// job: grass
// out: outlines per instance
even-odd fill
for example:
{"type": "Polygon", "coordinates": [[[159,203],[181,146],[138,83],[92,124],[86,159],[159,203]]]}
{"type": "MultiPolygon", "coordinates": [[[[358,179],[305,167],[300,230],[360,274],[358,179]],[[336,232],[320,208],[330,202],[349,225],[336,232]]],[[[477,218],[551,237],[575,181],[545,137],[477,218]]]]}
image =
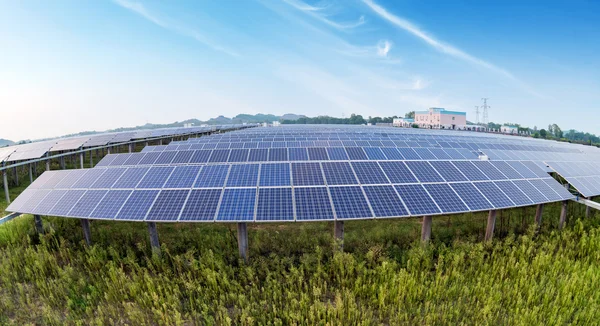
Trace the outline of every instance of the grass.
{"type": "Polygon", "coordinates": [[[238,259],[234,224],[159,224],[162,256],[151,255],[146,224],[92,221],[93,247],[86,248],[78,219],[44,218],[45,235],[35,234],[32,216],[20,217],[0,227],[0,324],[74,324],[239,325],[272,324],[324,325],[435,324],[589,324],[600,319],[600,264],[600,218],[574,219],[584,212],[572,204],[566,229],[557,231],[559,204],[545,208],[543,226],[539,233],[532,225],[534,208],[505,210],[498,217],[495,241],[491,244],[483,243],[486,215],[482,213],[433,218],[433,243],[423,248],[419,243],[420,219],[408,219],[346,222],[344,253],[335,252],[331,223],[249,224],[250,263],[245,264],[238,259]]]}

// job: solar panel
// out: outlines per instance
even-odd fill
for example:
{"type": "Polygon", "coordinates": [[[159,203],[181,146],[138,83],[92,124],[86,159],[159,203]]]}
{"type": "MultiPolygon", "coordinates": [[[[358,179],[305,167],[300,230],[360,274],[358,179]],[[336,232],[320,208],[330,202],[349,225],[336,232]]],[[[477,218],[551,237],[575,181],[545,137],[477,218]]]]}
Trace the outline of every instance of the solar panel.
{"type": "Polygon", "coordinates": [[[86,191],[84,190],[68,190],[67,193],[63,195],[59,201],[52,207],[47,215],[52,216],[66,216],[73,207],[76,204],[86,191]]]}
{"type": "Polygon", "coordinates": [[[437,159],[436,157],[429,149],[425,148],[414,148],[414,151],[424,160],[433,160],[437,159]]]}
{"type": "Polygon", "coordinates": [[[404,158],[404,159],[409,160],[419,160],[422,158],[411,148],[397,148],[397,149],[404,158]]]}
{"type": "Polygon", "coordinates": [[[420,182],[443,182],[444,180],[435,170],[428,162],[420,161],[407,161],[406,164],[420,182]]]}
{"type": "Polygon", "coordinates": [[[223,187],[225,183],[229,169],[229,165],[211,165],[203,167],[198,176],[194,185],[194,189],[195,188],[223,187]]]}
{"type": "Polygon", "coordinates": [[[547,179],[543,179],[543,181],[557,193],[560,195],[562,199],[570,199],[575,197],[564,187],[553,179],[549,178],[547,179]]]}
{"type": "Polygon", "coordinates": [[[396,148],[381,148],[382,151],[388,160],[403,160],[404,158],[396,148]]]}
{"type": "Polygon", "coordinates": [[[68,190],[54,190],[47,194],[41,202],[34,208],[27,213],[34,214],[43,215],[47,214],[62,197],[66,194],[68,190]]]}
{"type": "Polygon", "coordinates": [[[217,218],[218,221],[251,221],[254,219],[254,215],[256,196],[256,188],[248,189],[250,188],[232,188],[230,189],[225,189],[220,206],[219,207],[217,218]]]}
{"type": "Polygon", "coordinates": [[[294,186],[303,186],[320,185],[324,185],[323,175],[321,171],[320,164],[312,162],[310,163],[292,163],[292,174],[293,182],[294,186]]]}
{"type": "Polygon", "coordinates": [[[198,174],[202,167],[200,166],[179,166],[174,169],[172,173],[169,177],[164,185],[164,188],[191,188],[195,181],[198,174]]]}
{"type": "Polygon", "coordinates": [[[331,160],[347,160],[349,159],[344,148],[342,147],[328,147],[327,150],[328,155],[331,160]]]}
{"type": "Polygon", "coordinates": [[[181,151],[177,152],[175,156],[171,162],[171,164],[184,164],[188,163],[191,159],[194,153],[194,151],[186,150],[185,151],[181,151]]]}
{"type": "MultiPolygon", "coordinates": [[[[107,169],[96,181],[91,184],[90,188],[110,188],[122,175],[127,169],[125,168],[114,168],[112,169],[107,169]]],[[[89,183],[84,184],[89,186],[89,183]]]]}
{"type": "Polygon", "coordinates": [[[470,181],[476,181],[489,180],[485,175],[485,174],[469,161],[453,161],[452,163],[456,166],[461,173],[470,181]]]}
{"type": "Polygon", "coordinates": [[[259,170],[259,164],[240,164],[236,165],[232,165],[228,176],[226,187],[255,187],[257,186],[259,170]]]}
{"type": "Polygon", "coordinates": [[[267,161],[268,155],[268,149],[264,149],[260,148],[261,149],[251,149],[249,155],[248,161],[251,162],[262,162],[267,161]]]}
{"type": "Polygon", "coordinates": [[[514,161],[507,161],[506,163],[514,169],[522,176],[525,178],[537,178],[538,176],[528,168],[520,162],[514,161]]]}
{"type": "Polygon", "coordinates": [[[507,163],[503,161],[490,161],[491,164],[500,171],[509,179],[520,179],[524,177],[513,168],[507,163]]]}
{"type": "Polygon", "coordinates": [[[292,188],[263,188],[259,190],[256,218],[257,221],[292,221],[294,218],[293,205],[292,188]]]}
{"type": "Polygon", "coordinates": [[[195,150],[190,159],[189,163],[204,163],[208,162],[208,160],[211,154],[211,150],[195,150]]]}
{"type": "Polygon", "coordinates": [[[159,190],[134,190],[129,197],[117,215],[115,219],[122,220],[144,220],[147,214],[159,192],[159,190]]]}
{"type": "Polygon", "coordinates": [[[90,218],[107,219],[112,219],[116,216],[120,209],[123,205],[132,192],[131,190],[110,190],[103,198],[89,216],[90,218]]]}
{"type": "Polygon", "coordinates": [[[372,218],[373,216],[360,186],[349,186],[347,187],[331,187],[329,188],[337,219],[372,218]]]}
{"type": "Polygon", "coordinates": [[[162,188],[166,181],[174,170],[174,167],[166,167],[161,166],[157,167],[152,167],[146,174],[138,184],[136,188],[162,188]]]}
{"type": "Polygon", "coordinates": [[[222,191],[222,189],[192,189],[180,217],[180,221],[213,221],[217,210],[222,191]]]}
{"type": "Polygon", "coordinates": [[[475,165],[480,170],[491,180],[505,180],[508,178],[503,174],[490,163],[491,162],[485,161],[472,161],[471,163],[475,165]]]}
{"type": "Polygon", "coordinates": [[[467,179],[451,162],[447,161],[432,161],[428,163],[430,163],[435,169],[446,181],[450,182],[454,182],[467,181],[467,179]]]}
{"type": "Polygon", "coordinates": [[[295,188],[294,190],[297,220],[333,220],[334,218],[332,207],[327,188],[323,187],[308,187],[306,188],[295,188]]]}
{"type": "Polygon", "coordinates": [[[145,167],[131,167],[126,170],[121,176],[112,186],[112,188],[135,188],[145,175],[148,172],[149,168],[145,167]]]}
{"type": "Polygon", "coordinates": [[[77,217],[88,217],[105,195],[109,191],[105,190],[89,190],[85,192],[85,193],[73,207],[66,216],[77,217]]]}
{"type": "Polygon", "coordinates": [[[425,184],[424,186],[434,200],[437,204],[443,213],[464,212],[470,211],[456,194],[448,184],[425,184]]]}
{"type": "Polygon", "coordinates": [[[530,183],[526,180],[514,180],[513,183],[522,191],[535,203],[540,203],[547,202],[548,200],[544,194],[543,194],[539,191],[530,183]]]}
{"type": "Polygon", "coordinates": [[[130,156],[128,155],[130,154],[115,154],[115,158],[111,161],[109,165],[112,166],[119,166],[124,164],[130,156]]]}
{"type": "Polygon", "coordinates": [[[308,156],[308,152],[306,148],[291,148],[288,150],[290,162],[291,161],[307,161],[309,160],[308,156]]]}
{"type": "Polygon", "coordinates": [[[105,156],[95,165],[99,167],[106,166],[110,165],[110,164],[116,157],[116,155],[114,154],[109,154],[105,156]]]}
{"type": "Polygon", "coordinates": [[[394,161],[392,162],[380,162],[380,165],[387,176],[391,183],[397,184],[406,183],[419,183],[413,174],[403,162],[394,161]]]}
{"type": "Polygon", "coordinates": [[[260,170],[259,186],[291,186],[290,171],[290,165],[287,163],[271,163],[269,164],[262,164],[260,170]]]}
{"type": "Polygon", "coordinates": [[[530,205],[534,203],[511,181],[499,181],[494,184],[499,187],[515,204],[520,206],[523,205],[530,205]]]}
{"type": "Polygon", "coordinates": [[[124,165],[135,165],[139,164],[141,160],[145,157],[146,154],[142,153],[133,153],[128,155],[130,156],[125,161],[123,164],[124,165]]]}
{"type": "Polygon", "coordinates": [[[160,152],[148,152],[150,153],[146,153],[144,157],[140,160],[139,165],[151,165],[155,163],[162,153],[160,152]]]}
{"type": "Polygon", "coordinates": [[[154,221],[158,220],[163,221],[176,221],[183,208],[184,204],[190,190],[162,190],[156,199],[145,220],[154,221]]]}
{"type": "Polygon", "coordinates": [[[24,212],[22,210],[24,206],[27,202],[34,194],[38,192],[38,190],[37,189],[27,188],[13,201],[11,203],[7,208],[6,210],[10,212],[24,212]]]}
{"type": "Polygon", "coordinates": [[[492,204],[496,208],[503,208],[515,206],[515,204],[492,182],[476,182],[474,184],[492,204]]]}
{"type": "Polygon", "coordinates": [[[108,170],[100,169],[84,169],[85,173],[75,182],[71,185],[71,188],[84,188],[88,187],[94,183],[98,178],[100,178],[103,173],[108,170]]]}
{"type": "Polygon", "coordinates": [[[469,209],[473,211],[493,209],[494,206],[489,202],[473,184],[469,183],[452,183],[450,185],[462,199],[469,208],[469,209]]]}
{"type": "Polygon", "coordinates": [[[435,148],[429,148],[430,152],[438,159],[443,160],[450,160],[451,158],[443,149],[435,148]]]}
{"type": "Polygon", "coordinates": [[[285,148],[273,148],[269,149],[269,161],[286,161],[288,160],[288,156],[287,149],[285,148]]]}
{"type": "Polygon", "coordinates": [[[308,153],[310,161],[311,160],[315,160],[320,161],[327,160],[329,159],[325,148],[317,147],[319,148],[308,148],[308,153]]]}
{"type": "Polygon", "coordinates": [[[214,149],[209,159],[210,164],[211,163],[224,162],[227,162],[230,152],[230,150],[226,149],[214,149]]]}
{"type": "Polygon", "coordinates": [[[437,214],[441,213],[440,209],[437,206],[433,200],[430,196],[425,190],[422,185],[396,185],[395,188],[405,204],[411,215],[418,216],[437,214]]]}
{"type": "Polygon", "coordinates": [[[366,160],[368,159],[362,147],[345,147],[345,149],[348,155],[350,160],[366,160]]]}
{"type": "Polygon", "coordinates": [[[233,149],[228,159],[228,162],[246,162],[248,159],[249,153],[249,149],[233,149]]]}
{"type": "Polygon", "coordinates": [[[542,178],[546,178],[549,176],[547,172],[542,169],[537,165],[533,162],[529,161],[523,161],[521,163],[531,170],[536,176],[542,178]]]}
{"type": "Polygon", "coordinates": [[[323,171],[328,185],[345,185],[356,184],[358,183],[354,174],[353,170],[348,162],[323,162],[322,165],[323,171]]]}
{"type": "Polygon", "coordinates": [[[365,186],[363,188],[374,212],[376,217],[399,217],[408,216],[409,214],[393,187],[394,186],[365,186]]]}
{"type": "Polygon", "coordinates": [[[352,166],[358,179],[361,184],[388,184],[389,182],[386,176],[383,171],[379,166],[377,162],[352,162],[352,166]]]}
{"type": "Polygon", "coordinates": [[[55,187],[62,179],[66,177],[68,173],[65,173],[65,171],[46,171],[31,184],[29,188],[33,189],[37,189],[41,188],[50,189],[55,187]]]}
{"type": "Polygon", "coordinates": [[[559,201],[563,199],[563,197],[557,193],[541,179],[538,179],[534,180],[529,180],[529,182],[549,200],[554,201],[559,201]]]}
{"type": "Polygon", "coordinates": [[[384,160],[388,159],[386,157],[380,149],[376,147],[364,147],[363,149],[365,152],[369,160],[384,160]]]}
{"type": "Polygon", "coordinates": [[[60,189],[69,188],[79,180],[79,178],[80,178],[87,173],[87,170],[81,169],[79,170],[75,170],[65,171],[61,171],[66,174],[63,179],[56,183],[55,187],[54,188],[60,189]]]}

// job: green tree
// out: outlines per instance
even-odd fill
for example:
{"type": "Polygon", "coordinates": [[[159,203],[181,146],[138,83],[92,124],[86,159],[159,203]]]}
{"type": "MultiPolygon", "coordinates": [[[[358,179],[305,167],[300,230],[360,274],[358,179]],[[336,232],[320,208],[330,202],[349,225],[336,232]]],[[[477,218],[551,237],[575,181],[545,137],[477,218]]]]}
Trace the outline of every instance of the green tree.
{"type": "Polygon", "coordinates": [[[415,111],[411,111],[405,114],[405,118],[407,118],[414,119],[415,117],[415,111]]]}
{"type": "Polygon", "coordinates": [[[542,138],[547,138],[548,133],[547,132],[545,129],[541,129],[540,128],[539,133],[542,138]]]}

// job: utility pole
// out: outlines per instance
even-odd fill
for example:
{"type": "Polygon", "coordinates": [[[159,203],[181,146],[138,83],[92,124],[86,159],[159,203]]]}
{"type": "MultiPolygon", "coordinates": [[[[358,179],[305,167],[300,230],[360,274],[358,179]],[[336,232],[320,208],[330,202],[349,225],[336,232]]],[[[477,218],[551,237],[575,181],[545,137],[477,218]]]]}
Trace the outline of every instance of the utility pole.
{"type": "Polygon", "coordinates": [[[475,106],[476,123],[478,126],[480,122],[479,119],[480,110],[479,112],[479,106],[475,106]]]}
{"type": "Polygon", "coordinates": [[[482,98],[483,104],[482,106],[483,110],[483,115],[482,122],[487,125],[489,123],[488,116],[488,109],[491,108],[491,107],[487,105],[487,100],[489,100],[489,98],[482,98]]]}

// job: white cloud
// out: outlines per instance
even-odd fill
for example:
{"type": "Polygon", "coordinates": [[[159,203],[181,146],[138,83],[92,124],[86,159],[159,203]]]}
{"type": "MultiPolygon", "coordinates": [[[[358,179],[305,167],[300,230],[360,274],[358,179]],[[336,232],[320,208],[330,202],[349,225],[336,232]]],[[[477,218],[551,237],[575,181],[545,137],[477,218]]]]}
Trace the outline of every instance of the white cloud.
{"type": "Polygon", "coordinates": [[[392,47],[392,43],[390,41],[386,40],[381,40],[377,45],[377,55],[379,55],[381,57],[387,58],[388,56],[388,54],[392,47]]]}
{"type": "Polygon", "coordinates": [[[231,56],[237,57],[241,56],[237,52],[233,51],[214,42],[210,38],[195,30],[167,22],[156,15],[147,10],[143,4],[136,2],[125,0],[113,0],[114,3],[139,15],[159,26],[163,28],[194,39],[199,42],[213,49],[227,54],[231,56]]]}
{"type": "Polygon", "coordinates": [[[340,30],[344,30],[353,29],[362,25],[366,23],[364,15],[361,15],[357,21],[353,22],[346,22],[340,23],[327,18],[326,10],[330,8],[330,6],[312,6],[305,3],[299,0],[283,0],[283,1],[296,9],[302,11],[316,19],[317,19],[326,24],[340,30]]]}

